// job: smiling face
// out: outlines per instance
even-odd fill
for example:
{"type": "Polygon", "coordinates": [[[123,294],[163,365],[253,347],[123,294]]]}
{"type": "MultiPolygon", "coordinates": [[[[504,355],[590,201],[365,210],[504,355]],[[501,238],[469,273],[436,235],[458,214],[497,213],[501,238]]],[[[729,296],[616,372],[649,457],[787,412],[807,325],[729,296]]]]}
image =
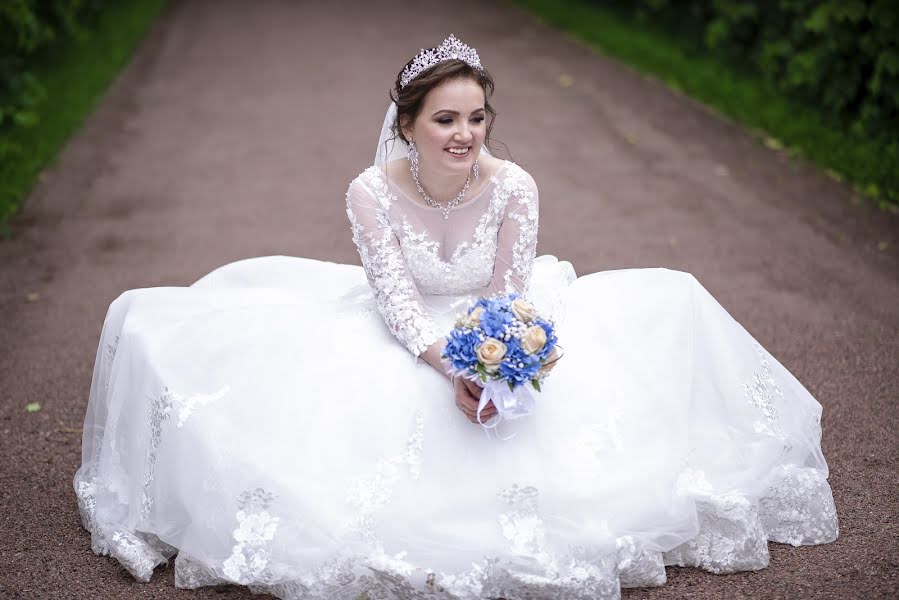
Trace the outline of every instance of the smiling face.
{"type": "Polygon", "coordinates": [[[484,89],[475,81],[466,77],[448,79],[432,89],[426,96],[421,110],[411,127],[404,128],[403,133],[407,139],[413,139],[420,155],[420,162],[423,169],[442,174],[464,174],[471,169],[479,153],[487,133],[484,89]]]}

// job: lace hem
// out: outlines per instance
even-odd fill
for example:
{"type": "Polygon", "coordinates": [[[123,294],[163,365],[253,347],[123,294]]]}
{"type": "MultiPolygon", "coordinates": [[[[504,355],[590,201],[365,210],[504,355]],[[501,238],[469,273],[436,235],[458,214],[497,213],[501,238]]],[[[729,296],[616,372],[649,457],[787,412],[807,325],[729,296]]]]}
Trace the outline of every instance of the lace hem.
{"type": "Polygon", "coordinates": [[[701,471],[689,470],[682,475],[681,488],[695,498],[699,520],[699,532],[693,539],[664,554],[665,565],[690,566],[699,567],[717,574],[765,568],[769,564],[768,541],[787,543],[797,546],[822,544],[834,541],[838,536],[838,522],[831,490],[824,475],[820,470],[789,465],[777,467],[771,477],[768,491],[757,504],[738,494],[717,495],[709,492],[711,488],[701,471]]]}
{"type": "MultiPolygon", "coordinates": [[[[691,471],[684,474],[682,487],[696,499],[700,532],[691,540],[664,554],[644,549],[640,541],[629,536],[596,548],[572,548],[566,556],[552,556],[542,547],[543,530],[533,488],[514,488],[501,495],[510,509],[500,517],[500,524],[511,525],[511,541],[515,547],[528,552],[532,560],[507,562],[489,556],[469,571],[455,574],[435,573],[408,563],[402,553],[390,557],[379,546],[366,558],[340,556],[303,573],[270,560],[264,544],[276,534],[276,523],[268,518],[257,548],[241,547],[240,555],[255,569],[240,571],[248,576],[234,577],[233,565],[210,566],[183,554],[175,559],[176,587],[191,588],[228,583],[247,584],[254,593],[268,593],[283,599],[340,598],[355,599],[364,593],[369,599],[484,598],[619,598],[621,587],[659,586],[665,583],[665,565],[694,566],[716,573],[761,569],[768,565],[768,540],[796,545],[823,544],[837,539],[838,525],[832,494],[821,470],[783,465],[773,472],[769,492],[756,504],[737,494],[714,495],[706,490],[701,472],[691,471]]],[[[96,510],[96,478],[90,473],[76,479],[76,493],[84,527],[91,533],[93,552],[114,556],[137,580],[148,581],[155,566],[166,562],[177,550],[146,533],[126,530],[99,520],[96,510]]],[[[241,505],[247,519],[261,520],[271,499],[257,489],[256,497],[249,497],[241,505]]]]}

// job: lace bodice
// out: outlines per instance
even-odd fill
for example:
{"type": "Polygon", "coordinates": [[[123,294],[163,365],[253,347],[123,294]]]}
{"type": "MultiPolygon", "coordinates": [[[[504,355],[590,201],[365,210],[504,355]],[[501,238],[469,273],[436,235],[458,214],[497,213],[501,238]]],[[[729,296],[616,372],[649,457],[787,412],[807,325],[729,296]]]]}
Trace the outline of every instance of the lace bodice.
{"type": "Polygon", "coordinates": [[[439,331],[422,300],[422,294],[435,295],[487,294],[526,290],[535,253],[538,224],[538,192],[533,178],[516,164],[506,161],[479,194],[451,210],[449,219],[444,219],[440,210],[423,204],[411,198],[389,180],[381,168],[371,166],[350,183],[347,195],[347,211],[356,245],[382,317],[395,336],[414,354],[419,354],[447,332],[439,331]]]}

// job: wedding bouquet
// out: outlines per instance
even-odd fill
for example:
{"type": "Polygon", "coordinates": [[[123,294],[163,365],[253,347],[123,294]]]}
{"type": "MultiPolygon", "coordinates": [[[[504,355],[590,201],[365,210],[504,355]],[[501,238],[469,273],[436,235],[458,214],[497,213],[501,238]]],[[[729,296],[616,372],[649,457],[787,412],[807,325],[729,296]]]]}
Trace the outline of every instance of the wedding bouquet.
{"type": "Polygon", "coordinates": [[[497,410],[497,420],[491,426],[495,427],[502,418],[513,419],[534,413],[534,399],[527,387],[540,391],[542,382],[558,357],[557,342],[553,323],[539,316],[533,306],[516,293],[490,298],[480,298],[459,318],[447,337],[443,357],[451,363],[452,373],[476,381],[484,387],[477,411],[478,423],[482,409],[492,400],[497,410]]]}

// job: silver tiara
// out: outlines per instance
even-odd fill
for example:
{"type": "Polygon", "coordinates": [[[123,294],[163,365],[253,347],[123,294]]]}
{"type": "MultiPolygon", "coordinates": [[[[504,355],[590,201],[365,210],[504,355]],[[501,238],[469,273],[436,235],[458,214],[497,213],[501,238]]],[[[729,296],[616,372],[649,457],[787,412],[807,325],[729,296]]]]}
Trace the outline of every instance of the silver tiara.
{"type": "Polygon", "coordinates": [[[431,67],[443,61],[455,59],[461,60],[477,70],[483,70],[477,51],[459,40],[452,33],[441,45],[433,49],[422,50],[403,71],[400,78],[400,88],[402,89],[421,73],[431,67]]]}

